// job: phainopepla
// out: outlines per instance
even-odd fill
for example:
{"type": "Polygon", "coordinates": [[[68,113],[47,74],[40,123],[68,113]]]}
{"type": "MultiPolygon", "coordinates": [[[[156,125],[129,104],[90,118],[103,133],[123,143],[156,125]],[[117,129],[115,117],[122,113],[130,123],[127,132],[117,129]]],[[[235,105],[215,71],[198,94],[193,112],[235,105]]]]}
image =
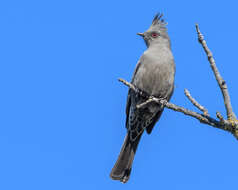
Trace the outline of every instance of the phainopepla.
{"type": "MultiPolygon", "coordinates": [[[[156,96],[154,97],[165,99],[169,101],[172,95],[174,87],[174,82],[175,68],[174,59],[171,50],[170,39],[167,32],[166,24],[162,18],[162,14],[157,14],[154,18],[152,24],[146,32],[142,33],[138,33],[138,35],[142,36],[146,44],[147,48],[139,60],[136,66],[131,83],[140,90],[146,94],[156,96]]],[[[138,109],[136,106],[146,101],[145,97],[138,93],[130,89],[128,93],[126,111],[126,123],[127,133],[119,157],[110,174],[110,177],[115,180],[119,180],[125,184],[128,180],[131,172],[132,164],[140,139],[145,129],[149,135],[150,134],[155,124],[160,117],[163,111],[163,107],[153,102],[143,108],[138,109]]]]}

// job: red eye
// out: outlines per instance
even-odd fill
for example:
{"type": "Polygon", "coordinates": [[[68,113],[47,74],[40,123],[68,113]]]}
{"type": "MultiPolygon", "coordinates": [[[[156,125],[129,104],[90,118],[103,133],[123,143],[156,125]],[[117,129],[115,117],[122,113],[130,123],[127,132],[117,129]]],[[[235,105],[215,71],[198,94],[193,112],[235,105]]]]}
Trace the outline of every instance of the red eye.
{"type": "Polygon", "coordinates": [[[153,33],[150,35],[154,38],[158,37],[158,33],[153,33]]]}

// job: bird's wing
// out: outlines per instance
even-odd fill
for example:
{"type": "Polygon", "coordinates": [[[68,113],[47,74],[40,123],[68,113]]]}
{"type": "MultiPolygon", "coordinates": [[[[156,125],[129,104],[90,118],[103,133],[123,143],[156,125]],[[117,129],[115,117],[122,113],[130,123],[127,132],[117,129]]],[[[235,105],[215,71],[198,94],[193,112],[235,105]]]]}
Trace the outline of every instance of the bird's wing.
{"type": "Polygon", "coordinates": [[[147,134],[150,134],[152,132],[153,128],[155,125],[155,124],[159,119],[163,111],[163,109],[159,111],[158,111],[154,117],[154,118],[150,125],[147,126],[146,129],[147,134]]]}
{"type": "MultiPolygon", "coordinates": [[[[131,96],[132,90],[130,89],[129,88],[128,93],[126,107],[126,127],[127,125],[129,113],[131,102],[131,96]]],[[[134,78],[137,72],[139,67],[140,67],[141,63],[139,60],[134,71],[133,76],[131,82],[132,84],[134,79],[134,78]]]]}

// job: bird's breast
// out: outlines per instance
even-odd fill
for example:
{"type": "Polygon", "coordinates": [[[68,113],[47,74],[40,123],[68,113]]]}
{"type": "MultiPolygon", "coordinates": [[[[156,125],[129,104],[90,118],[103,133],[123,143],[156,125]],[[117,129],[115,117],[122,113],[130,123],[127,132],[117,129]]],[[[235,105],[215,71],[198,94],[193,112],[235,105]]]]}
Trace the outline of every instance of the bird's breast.
{"type": "Polygon", "coordinates": [[[140,64],[136,73],[135,74],[133,82],[137,87],[146,92],[152,95],[159,97],[167,98],[172,93],[174,84],[174,75],[175,71],[173,58],[171,53],[171,56],[158,56],[144,55],[141,57],[140,64]]]}

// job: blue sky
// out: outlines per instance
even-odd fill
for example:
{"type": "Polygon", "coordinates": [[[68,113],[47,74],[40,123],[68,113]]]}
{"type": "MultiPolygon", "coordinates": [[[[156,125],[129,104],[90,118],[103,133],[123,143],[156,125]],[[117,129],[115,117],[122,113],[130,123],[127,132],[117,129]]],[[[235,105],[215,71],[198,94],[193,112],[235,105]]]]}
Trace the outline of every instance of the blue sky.
{"type": "Polygon", "coordinates": [[[157,1],[153,0],[143,1],[43,1],[0,1],[0,89],[0,189],[7,190],[42,190],[115,189],[172,189],[176,190],[237,189],[237,175],[238,142],[231,134],[203,125],[193,119],[166,109],[163,115],[150,136],[144,134],[135,159],[131,177],[127,184],[122,184],[109,178],[109,173],[119,153],[126,131],[124,126],[125,120],[125,107],[127,88],[116,81],[120,77],[130,81],[137,60],[146,48],[143,40],[135,33],[145,31],[149,26],[155,13],[160,11],[164,13],[172,43],[172,48],[176,63],[176,70],[175,92],[170,102],[196,110],[186,98],[183,93],[184,88],[188,88],[193,96],[209,109],[210,114],[214,117],[216,110],[225,113],[222,97],[204,53],[197,41],[195,23],[199,23],[207,42],[215,57],[218,68],[228,84],[234,110],[238,113],[238,105],[235,100],[238,96],[237,77],[237,46],[238,42],[237,9],[237,1],[228,1],[215,2],[202,0],[198,2],[192,1],[157,1]]]}

